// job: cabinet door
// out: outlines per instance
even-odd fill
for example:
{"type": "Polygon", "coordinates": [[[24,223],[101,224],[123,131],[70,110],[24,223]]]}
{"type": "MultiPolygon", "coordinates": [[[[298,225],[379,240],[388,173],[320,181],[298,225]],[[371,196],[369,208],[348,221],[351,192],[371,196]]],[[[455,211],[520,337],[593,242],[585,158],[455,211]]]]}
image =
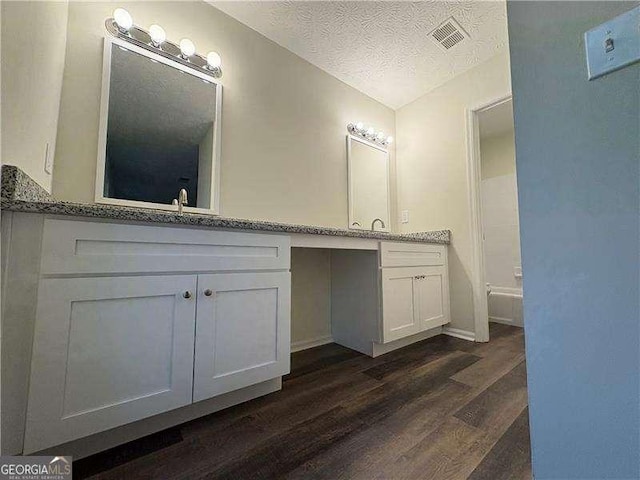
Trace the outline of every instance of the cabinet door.
{"type": "Polygon", "coordinates": [[[39,288],[24,452],[32,452],[138,420],[191,403],[194,333],[196,276],[161,276],[157,277],[130,277],[51,279],[41,280],[39,288]],[[190,298],[184,298],[187,291],[191,293],[190,298]]]}
{"type": "Polygon", "coordinates": [[[438,266],[436,267],[425,267],[421,268],[415,279],[416,303],[416,312],[420,325],[420,330],[426,330],[440,326],[450,322],[449,305],[449,298],[448,279],[446,266],[438,266]]]}
{"type": "Polygon", "coordinates": [[[422,330],[415,311],[415,295],[414,278],[417,274],[417,268],[382,268],[382,296],[383,306],[382,310],[383,342],[385,343],[418,333],[422,330]]]}
{"type": "Polygon", "coordinates": [[[198,401],[281,376],[289,372],[290,358],[290,272],[285,272],[271,273],[254,273],[199,275],[198,280],[198,304],[196,320],[196,335],[194,381],[194,401],[198,401]]]}

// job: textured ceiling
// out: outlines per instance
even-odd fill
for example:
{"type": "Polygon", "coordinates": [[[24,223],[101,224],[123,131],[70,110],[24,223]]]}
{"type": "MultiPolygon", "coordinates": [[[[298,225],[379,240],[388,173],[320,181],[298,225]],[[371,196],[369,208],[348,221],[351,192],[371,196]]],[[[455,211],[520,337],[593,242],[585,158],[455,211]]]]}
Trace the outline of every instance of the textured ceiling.
{"type": "Polygon", "coordinates": [[[230,1],[208,0],[212,5],[346,83],[394,109],[402,106],[498,53],[507,46],[506,2],[502,1],[449,2],[445,1],[402,2],[388,1],[230,1]],[[450,16],[454,17],[471,37],[446,52],[430,39],[429,33],[450,16]]]}

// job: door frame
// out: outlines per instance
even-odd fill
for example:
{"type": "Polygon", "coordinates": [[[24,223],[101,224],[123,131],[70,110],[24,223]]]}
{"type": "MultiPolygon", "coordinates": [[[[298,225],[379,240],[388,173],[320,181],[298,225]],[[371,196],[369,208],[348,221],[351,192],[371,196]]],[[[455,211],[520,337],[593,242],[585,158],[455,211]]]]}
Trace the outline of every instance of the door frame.
{"type": "Polygon", "coordinates": [[[508,93],[466,109],[466,133],[468,194],[470,218],[470,229],[472,249],[472,263],[473,267],[472,282],[474,317],[475,341],[480,342],[489,342],[489,335],[488,302],[486,292],[485,267],[482,230],[481,193],[481,167],[479,125],[479,114],[492,108],[512,100],[512,94],[508,93]]]}

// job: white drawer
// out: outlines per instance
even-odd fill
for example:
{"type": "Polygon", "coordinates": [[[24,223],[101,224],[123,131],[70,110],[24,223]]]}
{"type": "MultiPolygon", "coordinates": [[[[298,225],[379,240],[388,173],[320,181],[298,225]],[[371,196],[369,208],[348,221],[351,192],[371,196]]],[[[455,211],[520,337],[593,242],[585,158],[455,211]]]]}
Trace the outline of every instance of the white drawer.
{"type": "Polygon", "coordinates": [[[411,243],[391,242],[380,242],[380,267],[401,267],[446,265],[447,261],[447,245],[439,245],[411,243]]]}
{"type": "Polygon", "coordinates": [[[290,238],[285,235],[219,231],[200,229],[67,220],[48,218],[44,220],[41,274],[61,274],[139,273],[160,272],[197,272],[251,270],[278,270],[290,268],[290,238]]]}

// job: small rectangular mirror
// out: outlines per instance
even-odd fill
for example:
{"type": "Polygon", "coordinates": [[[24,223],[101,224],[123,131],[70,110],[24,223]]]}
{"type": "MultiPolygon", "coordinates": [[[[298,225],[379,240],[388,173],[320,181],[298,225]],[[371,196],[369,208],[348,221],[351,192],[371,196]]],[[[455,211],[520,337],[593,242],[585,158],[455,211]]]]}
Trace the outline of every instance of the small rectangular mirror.
{"type": "Polygon", "coordinates": [[[164,57],[117,39],[105,38],[102,100],[95,202],[163,209],[176,209],[172,202],[183,188],[187,191],[187,204],[183,210],[218,213],[221,109],[222,86],[212,77],[164,57]]]}
{"type": "Polygon", "coordinates": [[[375,231],[390,231],[390,199],[389,176],[389,152],[384,148],[352,135],[347,135],[347,142],[349,197],[349,229],[371,230],[375,220],[375,231]]]}

